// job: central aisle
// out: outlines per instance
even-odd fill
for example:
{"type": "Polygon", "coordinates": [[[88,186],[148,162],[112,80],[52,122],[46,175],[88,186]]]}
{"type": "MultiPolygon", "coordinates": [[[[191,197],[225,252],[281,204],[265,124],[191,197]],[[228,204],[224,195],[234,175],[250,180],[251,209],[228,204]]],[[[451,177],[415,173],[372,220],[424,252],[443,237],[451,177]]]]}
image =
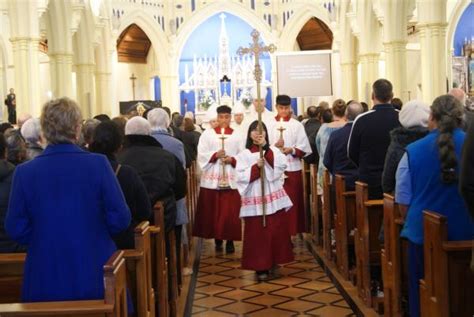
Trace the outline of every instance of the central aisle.
{"type": "Polygon", "coordinates": [[[195,259],[194,274],[191,281],[186,310],[187,315],[198,316],[263,316],[267,317],[288,316],[356,316],[347,303],[304,244],[303,240],[298,240],[294,250],[296,260],[282,267],[278,271],[280,277],[264,282],[257,282],[254,272],[240,269],[241,243],[236,243],[236,253],[229,255],[223,253],[215,254],[213,240],[201,240],[201,257],[195,259]]]}

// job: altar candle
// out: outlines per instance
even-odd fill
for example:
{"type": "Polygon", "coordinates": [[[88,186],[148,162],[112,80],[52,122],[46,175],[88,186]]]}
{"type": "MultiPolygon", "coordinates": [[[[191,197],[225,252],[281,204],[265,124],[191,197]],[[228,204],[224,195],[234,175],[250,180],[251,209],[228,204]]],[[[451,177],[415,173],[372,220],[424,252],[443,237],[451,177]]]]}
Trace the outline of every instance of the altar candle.
{"type": "Polygon", "coordinates": [[[280,127],[283,127],[283,119],[284,118],[280,117],[280,127]]]}
{"type": "Polygon", "coordinates": [[[221,128],[221,135],[223,138],[224,134],[225,129],[223,128],[221,128]]]}

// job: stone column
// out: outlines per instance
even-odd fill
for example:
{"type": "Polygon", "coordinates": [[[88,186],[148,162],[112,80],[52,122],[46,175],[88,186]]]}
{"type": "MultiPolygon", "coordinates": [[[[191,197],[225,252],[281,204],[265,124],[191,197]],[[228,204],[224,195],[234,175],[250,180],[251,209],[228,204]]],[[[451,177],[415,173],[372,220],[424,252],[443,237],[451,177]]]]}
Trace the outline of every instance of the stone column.
{"type": "Polygon", "coordinates": [[[35,116],[39,116],[41,108],[39,68],[39,58],[38,54],[39,46],[39,23],[38,10],[36,1],[23,1],[9,1],[9,14],[11,30],[11,36],[10,40],[12,44],[14,69],[15,75],[15,84],[13,88],[15,88],[17,107],[17,115],[24,113],[29,113],[35,116]]]}
{"type": "Polygon", "coordinates": [[[379,77],[379,53],[366,53],[364,54],[359,54],[359,59],[361,66],[361,87],[360,85],[361,96],[360,97],[361,101],[365,101],[370,105],[371,97],[372,85],[379,77]]]}
{"type": "Polygon", "coordinates": [[[96,101],[95,97],[94,80],[95,64],[75,64],[76,72],[77,94],[77,100],[83,112],[84,117],[90,118],[98,114],[95,103],[96,101]]]}
{"type": "Polygon", "coordinates": [[[446,41],[446,31],[447,27],[446,12],[446,0],[434,0],[432,1],[420,1],[417,3],[418,9],[418,25],[421,50],[422,76],[422,88],[423,101],[429,104],[437,97],[447,92],[446,85],[447,72],[446,65],[447,56],[446,41]]]}
{"type": "Polygon", "coordinates": [[[51,68],[52,80],[53,94],[56,98],[65,97],[71,97],[72,93],[72,76],[73,54],[72,52],[55,52],[50,54],[50,58],[54,59],[54,67],[51,68]]]}
{"type": "Polygon", "coordinates": [[[173,111],[180,111],[180,98],[178,86],[178,76],[176,75],[165,74],[160,76],[161,82],[161,93],[163,105],[169,107],[173,111]]]}
{"type": "Polygon", "coordinates": [[[106,72],[98,71],[95,73],[96,95],[96,109],[97,113],[105,113],[113,116],[112,111],[112,103],[110,86],[111,84],[111,72],[106,72]]]}
{"type": "Polygon", "coordinates": [[[350,23],[350,17],[348,16],[349,4],[348,2],[342,2],[341,11],[339,20],[340,24],[341,43],[340,54],[341,78],[342,84],[342,98],[347,101],[352,99],[354,100],[358,100],[358,86],[357,63],[356,40],[355,36],[353,34],[350,23]]]}
{"type": "Polygon", "coordinates": [[[408,101],[407,82],[407,63],[406,58],[407,54],[406,50],[407,40],[407,24],[410,14],[411,16],[410,7],[411,0],[402,0],[394,1],[386,0],[382,2],[384,15],[383,21],[384,35],[384,47],[386,63],[386,78],[392,82],[394,90],[394,96],[401,98],[405,101],[408,101]]]}

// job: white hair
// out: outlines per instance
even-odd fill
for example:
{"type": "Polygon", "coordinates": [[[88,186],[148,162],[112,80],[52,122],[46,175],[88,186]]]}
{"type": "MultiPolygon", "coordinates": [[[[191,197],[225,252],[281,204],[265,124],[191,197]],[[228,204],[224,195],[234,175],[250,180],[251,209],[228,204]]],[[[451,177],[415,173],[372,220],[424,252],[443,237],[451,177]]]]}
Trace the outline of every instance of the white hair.
{"type": "Polygon", "coordinates": [[[194,113],[190,111],[187,111],[184,116],[184,118],[188,118],[194,121],[194,113]]]}
{"type": "Polygon", "coordinates": [[[30,143],[38,143],[40,139],[41,135],[41,130],[40,119],[36,118],[31,118],[27,120],[26,120],[21,127],[21,131],[20,129],[21,134],[26,141],[30,143]]]}
{"type": "Polygon", "coordinates": [[[125,135],[150,135],[151,133],[151,126],[149,122],[147,120],[140,116],[135,116],[127,121],[125,128],[125,135]]]}
{"type": "Polygon", "coordinates": [[[149,124],[150,122],[151,128],[152,130],[165,129],[169,128],[170,122],[170,118],[165,110],[164,110],[160,108],[155,108],[148,112],[147,117],[149,124]]]}

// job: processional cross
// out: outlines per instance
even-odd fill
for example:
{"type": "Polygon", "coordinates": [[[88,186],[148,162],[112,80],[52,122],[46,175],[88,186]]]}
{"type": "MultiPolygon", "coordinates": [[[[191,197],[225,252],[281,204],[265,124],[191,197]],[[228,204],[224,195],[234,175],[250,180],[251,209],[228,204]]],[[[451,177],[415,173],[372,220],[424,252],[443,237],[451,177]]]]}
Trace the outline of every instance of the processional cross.
{"type": "MultiPolygon", "coordinates": [[[[255,28],[251,34],[253,41],[248,48],[240,47],[236,53],[240,56],[247,54],[253,55],[255,60],[254,77],[257,87],[257,94],[258,106],[257,110],[258,116],[258,129],[260,136],[263,131],[262,118],[262,114],[264,105],[261,104],[261,95],[260,84],[262,80],[262,70],[259,62],[260,54],[267,52],[272,53],[276,50],[276,46],[272,44],[265,46],[259,40],[260,34],[255,28]]],[[[264,169],[263,166],[260,170],[261,187],[262,197],[263,219],[263,226],[266,227],[266,212],[265,201],[264,178],[264,169]]],[[[264,155],[262,146],[260,144],[259,148],[260,158],[263,158],[264,155]]]]}
{"type": "Polygon", "coordinates": [[[135,79],[136,81],[137,77],[136,78],[133,72],[130,78],[129,78],[132,82],[132,88],[133,96],[133,100],[135,100],[135,79]]]}

